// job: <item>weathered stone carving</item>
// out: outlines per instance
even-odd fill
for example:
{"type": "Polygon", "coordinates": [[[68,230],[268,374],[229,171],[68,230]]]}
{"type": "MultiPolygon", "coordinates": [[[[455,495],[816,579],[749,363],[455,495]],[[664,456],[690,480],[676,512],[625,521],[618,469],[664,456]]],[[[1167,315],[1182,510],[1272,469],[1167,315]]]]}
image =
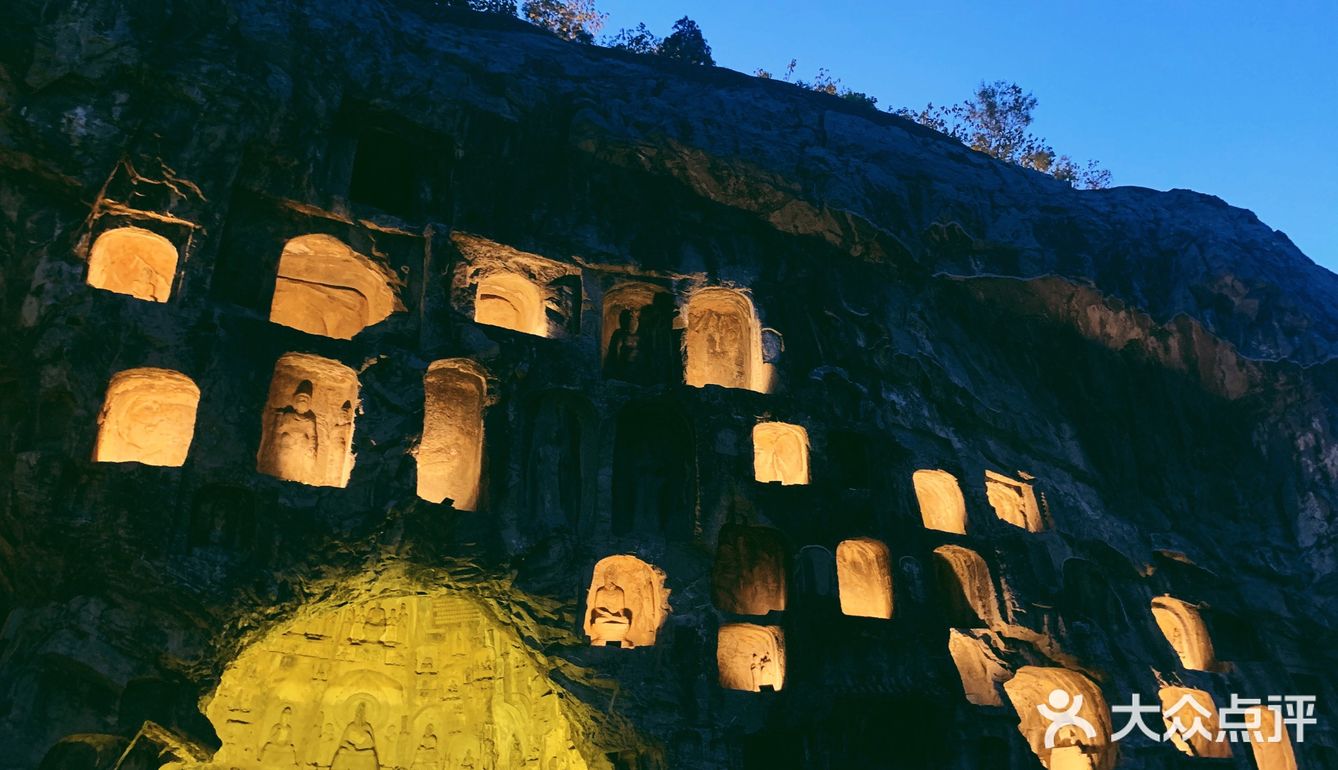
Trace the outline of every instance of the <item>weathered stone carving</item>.
{"type": "Polygon", "coordinates": [[[191,379],[176,371],[154,368],[138,368],[121,371],[110,379],[98,419],[99,428],[93,459],[98,462],[136,462],[147,465],[175,467],[184,464],[193,439],[200,391],[191,379]]]}
{"type": "Polygon", "coordinates": [[[596,564],[586,602],[587,609],[584,630],[594,646],[620,646],[624,648],[653,645],[668,610],[668,591],[664,587],[664,575],[654,567],[631,555],[615,555],[604,558],[596,564]]]}
{"type": "Polygon", "coordinates": [[[1063,668],[1023,666],[1004,685],[1004,689],[1020,721],[1018,729],[1042,763],[1053,770],[1057,767],[1082,768],[1082,761],[1090,761],[1090,767],[1099,770],[1109,770],[1114,761],[1110,739],[1112,732],[1111,716],[1099,687],[1083,674],[1063,668]],[[1062,717],[1055,719],[1045,717],[1045,709],[1062,717]]]}
{"type": "Polygon", "coordinates": [[[772,611],[782,611],[786,609],[787,580],[786,551],[783,539],[778,531],[767,528],[726,524],[720,531],[716,556],[712,573],[713,601],[723,611],[746,615],[764,615],[772,611]]]}
{"type": "Polygon", "coordinates": [[[999,620],[998,602],[991,574],[983,558],[968,548],[951,544],[938,547],[934,550],[942,610],[951,625],[955,627],[986,627],[995,625],[999,620]]]}
{"type": "Polygon", "coordinates": [[[847,539],[838,544],[836,556],[841,608],[845,615],[887,619],[892,617],[893,603],[891,576],[888,548],[883,542],[869,538],[847,539]]]}
{"type": "Polygon", "coordinates": [[[315,486],[345,487],[354,462],[351,447],[359,384],[354,371],[335,361],[310,354],[290,353],[281,357],[275,366],[262,425],[262,439],[257,458],[257,470],[279,478],[315,486]]]}
{"type": "Polygon", "coordinates": [[[297,237],[287,242],[280,257],[270,315],[272,322],[314,334],[339,339],[350,339],[367,327],[378,323],[402,307],[394,290],[395,279],[389,272],[333,236],[317,234],[297,237]]]}
{"type": "Polygon", "coordinates": [[[757,481],[767,483],[775,482],[784,485],[797,485],[808,484],[810,480],[808,434],[802,426],[779,422],[763,422],[754,426],[752,433],[754,456],[754,474],[757,481]]]}
{"type": "Polygon", "coordinates": [[[720,685],[728,689],[758,692],[765,690],[778,691],[783,687],[785,675],[785,651],[782,631],[779,627],[740,623],[722,625],[719,629],[717,643],[717,659],[720,685]]]}
{"type": "Polygon", "coordinates": [[[911,477],[925,528],[965,535],[967,518],[964,498],[957,480],[952,474],[942,470],[916,470],[911,477]]]}
{"type": "Polygon", "coordinates": [[[533,281],[519,274],[507,272],[493,272],[482,277],[477,284],[474,320],[479,323],[505,328],[541,337],[548,336],[548,325],[543,292],[533,281]]]}
{"type": "Polygon", "coordinates": [[[605,294],[602,318],[603,358],[604,376],[640,384],[671,383],[677,370],[676,362],[677,352],[674,343],[673,321],[676,314],[672,296],[664,289],[640,283],[625,283],[614,287],[605,294]]]}
{"type": "Polygon", "coordinates": [[[1171,742],[1185,754],[1196,757],[1227,758],[1232,756],[1230,740],[1216,740],[1219,729],[1219,719],[1217,709],[1211,695],[1203,690],[1173,686],[1164,686],[1158,691],[1163,717],[1171,742]],[[1197,720],[1200,724],[1203,732],[1191,728],[1197,720]]]}
{"type": "Polygon", "coordinates": [[[134,227],[122,227],[103,232],[94,242],[89,255],[87,282],[90,286],[154,302],[166,302],[171,295],[178,259],[177,249],[167,238],[145,229],[134,227]]]}
{"type": "Polygon", "coordinates": [[[424,378],[425,403],[422,439],[416,451],[418,472],[417,491],[419,497],[437,504],[449,499],[456,510],[473,511],[478,502],[483,452],[483,411],[487,395],[486,379],[481,369],[469,359],[444,359],[431,363],[424,378]]]}
{"type": "Polygon", "coordinates": [[[684,344],[686,351],[685,379],[688,385],[699,387],[710,385],[766,392],[769,388],[768,376],[761,358],[759,327],[751,301],[742,293],[729,289],[714,287],[699,290],[692,295],[686,307],[687,325],[684,344]]]}
{"type": "Polygon", "coordinates": [[[1152,600],[1151,610],[1155,621],[1185,668],[1195,670],[1210,670],[1214,667],[1215,659],[1212,642],[1205,624],[1196,606],[1169,596],[1160,596],[1152,600]]]}
{"type": "Polygon", "coordinates": [[[1008,523],[1031,532],[1038,532],[1045,528],[1033,489],[1031,484],[1008,477],[988,469],[985,473],[985,483],[988,500],[999,518],[1008,523]]]}

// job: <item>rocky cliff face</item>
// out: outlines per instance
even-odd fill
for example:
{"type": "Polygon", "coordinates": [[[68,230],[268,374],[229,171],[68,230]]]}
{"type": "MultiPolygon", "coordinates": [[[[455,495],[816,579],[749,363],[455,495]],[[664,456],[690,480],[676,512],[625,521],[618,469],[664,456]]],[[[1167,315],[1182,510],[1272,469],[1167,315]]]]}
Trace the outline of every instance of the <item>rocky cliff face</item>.
{"type": "Polygon", "coordinates": [[[929,130],[786,85],[564,43],[519,23],[404,2],[18,1],[0,33],[0,488],[0,738],[2,767],[568,768],[1159,768],[1201,763],[1285,769],[1290,744],[1300,767],[1335,767],[1335,425],[1338,280],[1248,213],[1192,191],[1081,191],[978,155],[929,130]],[[1135,736],[1113,742],[1108,706],[1182,691],[1228,705],[1230,695],[1317,694],[1319,720],[1301,743],[1187,749],[1135,736]],[[1035,708],[1056,687],[1083,695],[1097,734],[1044,746],[1035,708]]]}

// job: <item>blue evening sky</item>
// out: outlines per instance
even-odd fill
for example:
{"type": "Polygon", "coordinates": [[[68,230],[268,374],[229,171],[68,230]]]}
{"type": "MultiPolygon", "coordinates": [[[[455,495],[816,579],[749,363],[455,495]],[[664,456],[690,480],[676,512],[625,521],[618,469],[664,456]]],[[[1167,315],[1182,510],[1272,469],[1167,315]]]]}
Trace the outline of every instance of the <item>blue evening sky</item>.
{"type": "Polygon", "coordinates": [[[1284,232],[1313,260],[1338,272],[1338,0],[956,0],[952,2],[749,0],[597,0],[598,9],[608,13],[605,33],[643,21],[662,37],[683,14],[699,22],[720,66],[751,73],[759,66],[779,74],[791,58],[799,59],[797,76],[807,79],[824,66],[847,87],[878,97],[880,107],[952,102],[966,98],[981,80],[1015,80],[1040,100],[1033,129],[1059,151],[1080,160],[1095,158],[1113,172],[1115,185],[1194,189],[1254,211],[1267,225],[1284,232]]]}

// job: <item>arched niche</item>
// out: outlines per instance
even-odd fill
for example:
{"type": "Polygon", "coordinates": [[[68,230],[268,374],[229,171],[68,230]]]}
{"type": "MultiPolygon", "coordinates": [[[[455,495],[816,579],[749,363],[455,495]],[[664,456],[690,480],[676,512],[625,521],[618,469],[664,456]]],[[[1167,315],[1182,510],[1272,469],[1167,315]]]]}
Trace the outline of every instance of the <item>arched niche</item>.
{"type": "Polygon", "coordinates": [[[385,595],[340,605],[331,602],[300,608],[294,616],[248,646],[226,666],[205,711],[222,744],[213,761],[220,767],[262,768],[325,767],[334,770],[522,767],[525,757],[543,756],[556,767],[586,770],[585,756],[595,756],[584,729],[592,712],[550,679],[516,630],[468,598],[438,590],[420,595],[385,595]]]}
{"type": "Polygon", "coordinates": [[[1113,762],[1113,753],[1109,751],[1112,724],[1109,710],[1099,687],[1083,674],[1063,668],[1023,666],[1004,685],[1004,690],[1019,719],[1018,729],[1047,770],[1070,770],[1086,766],[1095,770],[1108,770],[1113,762]],[[1091,726],[1093,734],[1089,735],[1076,725],[1065,725],[1051,732],[1051,747],[1047,747],[1047,732],[1054,722],[1042,714],[1038,707],[1064,712],[1070,709],[1079,697],[1082,701],[1075,714],[1091,726]]]}
{"type": "Polygon", "coordinates": [[[889,553],[885,543],[869,538],[846,539],[837,545],[836,558],[841,610],[845,615],[888,619],[892,617],[893,603],[889,553]]]}
{"type": "Polygon", "coordinates": [[[562,391],[543,394],[530,411],[530,422],[526,458],[526,492],[529,521],[550,527],[563,526],[575,529],[580,522],[586,495],[586,480],[592,461],[595,415],[589,401],[575,393],[562,391]]]}
{"type": "Polygon", "coordinates": [[[1213,646],[1206,626],[1197,607],[1181,600],[1168,596],[1160,596],[1152,600],[1151,608],[1154,620],[1186,669],[1207,671],[1213,668],[1215,661],[1213,646]]]}
{"type": "Polygon", "coordinates": [[[731,289],[712,287],[694,291],[686,307],[687,322],[684,345],[686,351],[685,382],[695,388],[710,385],[767,392],[769,375],[762,360],[759,325],[751,300],[742,293],[731,289]]]}
{"type": "Polygon", "coordinates": [[[322,234],[297,236],[286,243],[280,257],[270,315],[272,322],[309,333],[337,339],[350,339],[367,327],[380,322],[401,307],[393,287],[395,279],[372,260],[356,252],[337,238],[322,234]]]}
{"type": "Polygon", "coordinates": [[[835,556],[832,551],[822,546],[814,545],[807,545],[800,548],[795,559],[795,589],[797,596],[808,598],[829,598],[837,595],[837,580],[835,556]]]}
{"type": "Polygon", "coordinates": [[[445,359],[431,362],[424,376],[424,418],[422,438],[416,452],[418,497],[437,504],[449,499],[456,510],[473,511],[478,503],[484,444],[483,411],[487,396],[486,379],[481,369],[469,359],[445,359]]]}
{"type": "Polygon", "coordinates": [[[721,528],[712,575],[713,601],[721,611],[744,615],[765,615],[772,611],[783,611],[786,607],[786,551],[783,539],[778,531],[768,528],[726,524],[721,528]]]}
{"type": "Polygon", "coordinates": [[[141,228],[128,226],[104,231],[94,242],[89,255],[87,282],[90,286],[152,302],[165,302],[170,298],[179,256],[176,247],[165,237],[141,228]]]}
{"type": "Polygon", "coordinates": [[[998,602],[992,578],[988,566],[980,555],[965,547],[954,545],[943,545],[934,550],[936,583],[939,589],[941,609],[951,627],[970,628],[992,626],[999,618],[998,602]]]}
{"type": "Polygon", "coordinates": [[[479,323],[508,329],[542,337],[549,336],[544,294],[538,285],[528,278],[517,273],[498,271],[481,276],[477,283],[474,308],[474,320],[479,323]]]}
{"type": "Polygon", "coordinates": [[[985,484],[987,497],[998,518],[1012,525],[1030,532],[1038,532],[1044,529],[1044,524],[1032,485],[1026,482],[1008,477],[993,471],[985,470],[985,484]]]}
{"type": "Polygon", "coordinates": [[[97,462],[134,462],[154,466],[177,467],[184,463],[193,439],[200,391],[191,379],[177,371],[147,367],[121,371],[110,379],[98,419],[99,428],[93,458],[97,462]]]}
{"type": "Polygon", "coordinates": [[[746,623],[725,624],[719,628],[717,643],[717,658],[720,686],[730,689],[756,692],[767,691],[779,691],[783,687],[785,675],[785,652],[783,632],[779,627],[758,625],[746,623]]]}
{"type": "Polygon", "coordinates": [[[755,425],[752,432],[755,479],[760,482],[787,485],[804,485],[810,482],[808,434],[802,426],[780,422],[763,422],[755,425]]]}
{"type": "Polygon", "coordinates": [[[1190,756],[1213,758],[1230,758],[1232,754],[1229,740],[1216,740],[1220,723],[1216,706],[1210,694],[1198,689],[1173,686],[1160,687],[1159,694],[1163,718],[1171,742],[1182,752],[1190,756]],[[1205,735],[1192,728],[1196,720],[1209,735],[1205,735]]]}
{"type": "Polygon", "coordinates": [[[661,534],[678,539],[691,538],[695,527],[696,483],[694,440],[689,421],[676,405],[661,400],[629,403],[617,415],[613,467],[613,502],[612,523],[614,534],[661,534]]]}
{"type": "Polygon", "coordinates": [[[664,586],[665,576],[660,570],[631,555],[613,555],[600,560],[594,568],[586,602],[584,630],[594,646],[620,646],[624,648],[651,646],[655,643],[658,632],[669,610],[668,598],[669,592],[664,586]]]}
{"type": "Polygon", "coordinates": [[[282,479],[314,486],[345,487],[355,461],[351,450],[358,399],[359,382],[355,372],[337,361],[305,353],[286,353],[276,363],[262,419],[262,438],[257,457],[257,469],[261,472],[282,479]]]}
{"type": "Polygon", "coordinates": [[[1256,706],[1248,709],[1244,722],[1253,725],[1258,725],[1257,729],[1247,731],[1248,740],[1257,770],[1297,770],[1297,764],[1286,724],[1277,710],[1266,706],[1256,706]]]}
{"type": "Polygon", "coordinates": [[[605,293],[602,307],[601,346],[604,377],[645,385],[666,383],[674,381],[679,358],[672,324],[677,313],[672,295],[664,288],[636,282],[618,284],[605,293]]]}
{"type": "Polygon", "coordinates": [[[922,469],[914,472],[912,478],[914,487],[924,526],[929,529],[965,535],[967,516],[964,498],[956,477],[946,471],[934,469],[922,469]]]}
{"type": "Polygon", "coordinates": [[[1005,663],[995,652],[987,640],[986,632],[971,632],[954,628],[949,630],[949,651],[959,675],[966,699],[974,705],[1003,706],[1000,686],[1011,674],[1005,663]]]}

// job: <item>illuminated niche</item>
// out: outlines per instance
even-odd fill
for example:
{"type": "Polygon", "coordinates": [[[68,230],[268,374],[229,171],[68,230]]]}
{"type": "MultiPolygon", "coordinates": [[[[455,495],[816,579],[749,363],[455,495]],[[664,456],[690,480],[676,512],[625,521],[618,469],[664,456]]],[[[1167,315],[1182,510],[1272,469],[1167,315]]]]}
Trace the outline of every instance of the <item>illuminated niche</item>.
{"type": "Polygon", "coordinates": [[[350,339],[367,327],[378,323],[402,307],[393,289],[394,278],[378,265],[333,236],[314,234],[293,238],[286,243],[280,257],[270,315],[272,322],[313,334],[339,339],[350,339]]]}
{"type": "Polygon", "coordinates": [[[103,232],[94,242],[89,255],[87,282],[90,286],[152,302],[165,302],[170,298],[178,260],[177,248],[167,238],[145,229],[127,226],[103,232]]]}
{"type": "Polygon", "coordinates": [[[185,462],[193,437],[200,391],[191,379],[177,371],[155,368],[136,368],[122,371],[114,375],[109,382],[98,418],[99,426],[93,459],[97,462],[135,462],[152,466],[179,467],[185,462]]]}
{"type": "Polygon", "coordinates": [[[370,599],[343,606],[326,605],[301,609],[291,621],[256,641],[227,666],[205,711],[223,745],[212,762],[219,767],[286,769],[311,766],[333,770],[477,768],[586,770],[587,765],[576,745],[572,698],[553,697],[558,688],[514,630],[467,598],[447,593],[370,599]]]}
{"type": "Polygon", "coordinates": [[[712,575],[713,602],[722,611],[745,615],[764,615],[772,611],[783,611],[786,607],[786,553],[783,540],[779,532],[774,529],[728,524],[721,528],[712,575]]]}
{"type": "Polygon", "coordinates": [[[1247,735],[1257,770],[1297,770],[1297,765],[1286,724],[1281,720],[1279,712],[1266,706],[1256,706],[1248,709],[1245,721],[1256,728],[1248,731],[1247,735]]]}
{"type": "Polygon", "coordinates": [[[1186,669],[1207,671],[1212,669],[1215,659],[1211,639],[1197,607],[1184,601],[1167,596],[1160,596],[1152,600],[1151,608],[1154,620],[1186,669]]]}
{"type": "Polygon", "coordinates": [[[754,456],[754,471],[756,480],[765,483],[779,483],[783,485],[799,485],[808,484],[810,480],[809,461],[809,445],[807,432],[802,426],[779,422],[763,422],[754,426],[752,433],[754,456]]]}
{"type": "Polygon", "coordinates": [[[659,630],[669,610],[668,599],[669,592],[664,586],[665,576],[661,571],[631,555],[615,555],[604,558],[596,564],[587,596],[584,629],[593,646],[612,646],[626,648],[654,645],[659,630]]]}
{"type": "Polygon", "coordinates": [[[1023,481],[1013,479],[993,471],[985,470],[985,482],[987,497],[999,519],[1030,532],[1038,532],[1045,529],[1032,485],[1023,481]]]}
{"type": "Polygon", "coordinates": [[[543,292],[533,281],[517,273],[505,272],[495,272],[483,276],[478,280],[474,308],[474,320],[479,323],[513,330],[541,337],[549,336],[543,292]]]}
{"type": "Polygon", "coordinates": [[[486,400],[486,380],[481,369],[469,359],[446,359],[431,362],[424,378],[424,418],[422,439],[415,453],[417,465],[417,493],[420,498],[435,503],[451,500],[454,509],[471,512],[477,506],[482,465],[484,432],[483,411],[486,400]]]}
{"type": "Polygon", "coordinates": [[[941,470],[922,469],[914,472],[912,478],[914,487],[924,526],[929,529],[965,535],[967,518],[964,498],[957,480],[951,473],[941,470]]]}
{"type": "Polygon", "coordinates": [[[677,312],[672,295],[665,289],[644,283],[630,282],[616,285],[604,295],[601,332],[601,347],[604,377],[642,384],[657,384],[671,381],[679,356],[674,344],[673,320],[677,312]]]}
{"type": "Polygon", "coordinates": [[[1229,740],[1215,741],[1219,728],[1219,718],[1215,704],[1210,694],[1202,690],[1172,686],[1166,686],[1159,689],[1159,698],[1162,708],[1163,720],[1170,734],[1170,739],[1179,750],[1190,756],[1214,758],[1229,758],[1232,754],[1229,740]],[[1196,731],[1186,739],[1186,734],[1197,719],[1208,735],[1196,731]]]}
{"type": "Polygon", "coordinates": [[[942,609],[951,626],[961,628],[989,627],[999,620],[998,601],[990,571],[983,558],[970,549],[955,545],[944,545],[934,549],[936,581],[941,593],[942,609]]]}
{"type": "Polygon", "coordinates": [[[1007,679],[1011,673],[1004,662],[994,651],[987,641],[988,632],[957,629],[949,629],[948,649],[960,678],[966,700],[974,705],[1003,706],[999,685],[1007,679]]]}
{"type": "Polygon", "coordinates": [[[846,615],[886,619],[891,618],[893,609],[892,589],[888,549],[884,543],[870,538],[847,539],[838,544],[836,558],[841,611],[846,615]]]}
{"type": "Polygon", "coordinates": [[[762,358],[759,324],[751,301],[742,293],[731,289],[712,287],[693,292],[686,308],[687,324],[684,343],[686,351],[685,381],[689,386],[700,387],[710,385],[767,392],[769,376],[762,358]]]}
{"type": "Polygon", "coordinates": [[[305,353],[289,353],[280,357],[275,366],[262,421],[262,439],[257,458],[257,470],[278,478],[314,486],[345,487],[355,461],[351,449],[359,385],[356,372],[333,360],[305,353]]]}
{"type": "Polygon", "coordinates": [[[784,682],[785,666],[783,633],[780,628],[746,623],[724,624],[718,629],[717,656],[720,684],[723,688],[756,692],[781,690],[784,682]]]}
{"type": "Polygon", "coordinates": [[[1084,768],[1106,769],[1112,729],[1110,713],[1100,689],[1087,677],[1077,672],[1062,668],[1023,666],[1004,685],[1004,690],[1019,719],[1018,729],[1047,770],[1080,770],[1084,768]],[[1042,714],[1038,707],[1043,707],[1056,713],[1068,713],[1078,697],[1082,701],[1075,714],[1092,726],[1094,735],[1090,737],[1076,725],[1063,725],[1052,733],[1051,749],[1046,746],[1046,732],[1054,722],[1042,714]]]}

